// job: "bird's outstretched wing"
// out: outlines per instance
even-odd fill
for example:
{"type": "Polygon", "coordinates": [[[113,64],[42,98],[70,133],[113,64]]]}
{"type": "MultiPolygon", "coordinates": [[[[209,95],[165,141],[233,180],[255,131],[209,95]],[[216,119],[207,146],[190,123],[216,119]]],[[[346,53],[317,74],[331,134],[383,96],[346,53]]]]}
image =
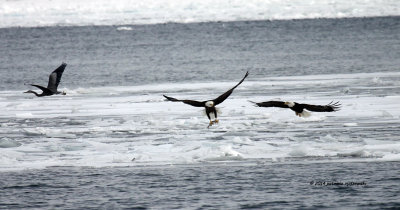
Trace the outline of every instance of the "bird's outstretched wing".
{"type": "Polygon", "coordinates": [[[258,102],[248,101],[255,104],[255,106],[262,107],[276,107],[285,108],[289,108],[289,106],[284,103],[286,102],[280,101],[270,101],[262,102],[256,103],[258,102]]]}
{"type": "Polygon", "coordinates": [[[214,102],[214,106],[219,104],[221,103],[231,95],[234,89],[240,85],[245,79],[248,76],[249,72],[246,72],[246,73],[242,80],[235,86],[226,92],[215,99],[213,100],[214,102]]]}
{"type": "Polygon", "coordinates": [[[44,94],[45,93],[46,95],[50,95],[53,94],[51,90],[42,86],[33,84],[30,85],[38,88],[42,90],[44,94]]]}
{"type": "Polygon", "coordinates": [[[53,92],[54,93],[58,92],[57,91],[57,88],[59,84],[63,73],[67,64],[65,63],[63,63],[49,75],[49,80],[47,88],[53,92]]]}
{"type": "Polygon", "coordinates": [[[303,104],[299,104],[302,106],[306,109],[310,111],[319,112],[334,112],[340,110],[341,106],[340,102],[334,102],[333,104],[333,101],[326,105],[317,105],[303,104]]]}
{"type": "Polygon", "coordinates": [[[192,100],[181,100],[171,97],[169,97],[165,95],[163,95],[164,97],[170,101],[177,102],[183,102],[183,103],[191,105],[197,107],[205,107],[205,102],[201,102],[192,100]]]}

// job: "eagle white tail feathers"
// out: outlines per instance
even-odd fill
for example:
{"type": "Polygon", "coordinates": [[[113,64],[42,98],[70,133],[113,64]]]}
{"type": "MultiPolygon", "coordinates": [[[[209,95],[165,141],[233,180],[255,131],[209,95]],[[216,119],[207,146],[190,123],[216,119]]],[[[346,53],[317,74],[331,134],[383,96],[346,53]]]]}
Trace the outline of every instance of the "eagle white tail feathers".
{"type": "Polygon", "coordinates": [[[302,117],[307,118],[311,116],[311,113],[304,110],[302,111],[304,112],[298,113],[299,118],[300,117],[302,117]]]}

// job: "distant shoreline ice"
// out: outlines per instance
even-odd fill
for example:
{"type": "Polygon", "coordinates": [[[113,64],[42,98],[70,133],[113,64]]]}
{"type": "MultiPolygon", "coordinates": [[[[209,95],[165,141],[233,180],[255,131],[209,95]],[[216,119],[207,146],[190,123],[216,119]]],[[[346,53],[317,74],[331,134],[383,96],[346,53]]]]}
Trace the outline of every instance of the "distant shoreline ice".
{"type": "Polygon", "coordinates": [[[324,0],[316,1],[282,0],[278,1],[270,0],[252,0],[248,1],[234,0],[204,1],[190,0],[186,1],[176,0],[160,0],[148,2],[123,0],[112,1],[84,1],[72,0],[68,1],[56,0],[40,0],[36,1],[21,0],[17,1],[0,1],[0,28],[17,27],[60,26],[114,25],[125,25],[152,24],[174,22],[181,23],[227,21],[262,20],[277,20],[300,19],[328,18],[368,17],[391,16],[400,16],[400,1],[394,0],[356,0],[352,1],[342,0],[324,0]]]}

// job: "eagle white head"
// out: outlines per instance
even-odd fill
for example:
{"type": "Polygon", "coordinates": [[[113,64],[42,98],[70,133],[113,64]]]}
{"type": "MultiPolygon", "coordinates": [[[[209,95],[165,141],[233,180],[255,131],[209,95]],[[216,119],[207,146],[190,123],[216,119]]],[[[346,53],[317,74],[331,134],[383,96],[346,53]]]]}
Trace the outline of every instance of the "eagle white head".
{"type": "Polygon", "coordinates": [[[290,107],[290,108],[295,106],[295,103],[293,102],[285,102],[285,105],[289,105],[287,106],[290,107]]]}
{"type": "Polygon", "coordinates": [[[208,101],[204,104],[208,107],[213,107],[214,106],[214,102],[212,101],[208,101]]]}

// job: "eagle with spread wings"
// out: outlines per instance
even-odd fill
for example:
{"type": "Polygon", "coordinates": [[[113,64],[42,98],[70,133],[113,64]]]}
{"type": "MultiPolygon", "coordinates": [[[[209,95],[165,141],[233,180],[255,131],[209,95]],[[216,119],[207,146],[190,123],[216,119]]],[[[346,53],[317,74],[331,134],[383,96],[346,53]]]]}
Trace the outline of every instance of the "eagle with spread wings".
{"type": "Polygon", "coordinates": [[[30,90],[29,90],[23,93],[32,93],[36,95],[38,97],[48,96],[56,94],[60,94],[65,95],[67,94],[64,92],[59,92],[57,89],[59,84],[61,80],[62,75],[67,65],[66,63],[63,63],[49,75],[49,79],[47,87],[45,87],[38,85],[32,84],[30,85],[38,88],[42,90],[42,94],[41,92],[40,94],[34,91],[30,90]]]}
{"type": "Polygon", "coordinates": [[[209,125],[208,127],[212,126],[214,123],[218,123],[219,121],[217,118],[217,111],[215,106],[221,103],[225,100],[232,94],[233,90],[241,84],[249,74],[247,71],[246,73],[242,80],[236,85],[218,97],[212,100],[201,101],[189,100],[182,100],[171,97],[164,95],[163,95],[167,100],[175,102],[182,102],[189,105],[196,107],[204,107],[207,116],[210,121],[209,125]]]}
{"type": "Polygon", "coordinates": [[[340,110],[341,106],[340,102],[333,102],[333,101],[326,105],[315,105],[300,103],[294,102],[274,101],[259,102],[259,103],[251,101],[250,102],[255,104],[255,106],[262,107],[274,107],[285,108],[289,108],[294,111],[297,116],[301,117],[305,117],[309,116],[309,113],[304,110],[306,110],[314,112],[334,112],[340,110]]]}

